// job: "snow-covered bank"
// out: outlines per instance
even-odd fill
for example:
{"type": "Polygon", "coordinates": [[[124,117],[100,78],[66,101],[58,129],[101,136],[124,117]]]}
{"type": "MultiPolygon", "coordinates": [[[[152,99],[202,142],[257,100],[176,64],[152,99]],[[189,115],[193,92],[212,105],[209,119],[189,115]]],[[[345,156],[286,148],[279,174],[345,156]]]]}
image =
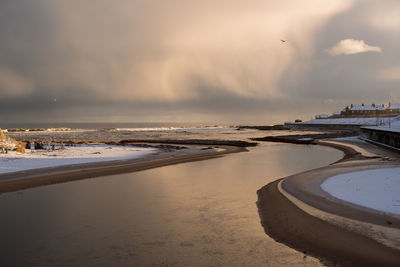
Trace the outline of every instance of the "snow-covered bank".
{"type": "MultiPolygon", "coordinates": [[[[317,119],[306,121],[298,124],[323,124],[330,125],[334,124],[345,125],[363,125],[367,126],[380,125],[388,125],[389,123],[389,117],[354,117],[350,118],[339,118],[321,119],[317,119]]],[[[399,122],[400,118],[400,116],[396,117],[391,117],[390,119],[391,123],[395,123],[399,122]]]]}
{"type": "Polygon", "coordinates": [[[388,123],[384,124],[386,125],[380,126],[370,127],[366,127],[364,128],[370,129],[374,129],[384,131],[394,132],[399,133],[400,131],[400,116],[398,116],[396,120],[391,121],[390,128],[388,123]]]}
{"type": "Polygon", "coordinates": [[[363,144],[367,143],[363,140],[360,140],[357,135],[354,137],[336,138],[332,140],[325,140],[322,142],[326,143],[342,145],[344,145],[353,149],[361,154],[362,156],[367,157],[377,157],[377,155],[366,150],[356,144],[347,143],[343,144],[343,143],[339,141],[350,141],[354,143],[359,143],[363,144]]]}
{"type": "Polygon", "coordinates": [[[347,173],[331,177],[324,182],[321,186],[322,189],[335,197],[358,205],[389,213],[400,215],[400,168],[384,168],[378,169],[347,173]]]}
{"type": "Polygon", "coordinates": [[[0,173],[6,173],[25,170],[74,164],[87,163],[106,161],[129,159],[141,157],[155,152],[157,149],[149,148],[145,148],[129,146],[106,145],[100,144],[98,145],[86,145],[66,146],[64,150],[44,151],[46,150],[35,150],[31,153],[28,149],[27,153],[23,154],[11,151],[7,154],[0,154],[0,173]]]}

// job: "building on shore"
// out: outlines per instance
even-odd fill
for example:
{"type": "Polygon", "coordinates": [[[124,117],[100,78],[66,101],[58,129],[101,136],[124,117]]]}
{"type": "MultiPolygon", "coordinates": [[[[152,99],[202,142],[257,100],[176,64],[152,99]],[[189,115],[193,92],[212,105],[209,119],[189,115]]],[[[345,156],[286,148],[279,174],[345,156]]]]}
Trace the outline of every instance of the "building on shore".
{"type": "Polygon", "coordinates": [[[343,110],[339,112],[335,112],[328,116],[322,115],[318,115],[314,118],[318,119],[339,118],[365,117],[383,117],[396,116],[400,115],[400,104],[392,104],[385,107],[384,104],[380,105],[370,104],[372,105],[365,105],[363,104],[359,105],[355,105],[351,104],[350,106],[346,106],[343,110]]]}
{"type": "Polygon", "coordinates": [[[388,111],[389,110],[391,114],[400,114],[400,104],[392,104],[388,107],[388,111]]]}
{"type": "Polygon", "coordinates": [[[359,105],[354,105],[352,103],[350,107],[347,106],[345,109],[342,110],[340,114],[341,116],[352,117],[361,117],[365,116],[366,117],[370,117],[378,115],[382,115],[386,113],[386,108],[382,105],[374,105],[376,104],[368,105],[363,105],[365,104],[359,105]]]}

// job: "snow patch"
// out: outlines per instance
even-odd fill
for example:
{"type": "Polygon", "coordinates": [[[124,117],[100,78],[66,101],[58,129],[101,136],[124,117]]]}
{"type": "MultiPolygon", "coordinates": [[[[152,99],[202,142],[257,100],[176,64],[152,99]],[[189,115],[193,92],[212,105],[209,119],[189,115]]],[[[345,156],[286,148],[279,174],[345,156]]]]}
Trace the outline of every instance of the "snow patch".
{"type": "Polygon", "coordinates": [[[396,116],[398,117],[391,118],[390,122],[390,126],[388,120],[384,125],[372,127],[365,127],[363,128],[372,129],[381,130],[393,132],[400,132],[400,116],[396,116]]]}
{"type": "MultiPolygon", "coordinates": [[[[353,149],[359,153],[363,156],[368,157],[376,157],[377,155],[373,153],[369,152],[366,150],[356,145],[334,141],[324,141],[325,143],[329,143],[333,144],[342,145],[349,147],[353,149]]],[[[359,140],[361,141],[359,142],[365,142],[363,141],[359,140]]]]}
{"type": "Polygon", "coordinates": [[[400,168],[382,168],[355,172],[343,174],[331,177],[324,181],[321,185],[322,189],[333,196],[342,200],[373,209],[394,214],[400,215],[400,168]]]}
{"type": "Polygon", "coordinates": [[[130,159],[141,157],[150,154],[155,153],[157,149],[149,148],[145,148],[130,146],[126,146],[106,145],[101,144],[97,145],[84,145],[66,146],[64,150],[33,150],[33,152],[27,150],[25,154],[18,153],[10,150],[8,154],[0,154],[0,173],[6,173],[25,170],[59,166],[66,165],[86,163],[106,161],[130,159]]]}
{"type": "MultiPolygon", "coordinates": [[[[316,119],[308,121],[303,122],[302,124],[324,124],[328,125],[332,124],[349,125],[381,125],[388,125],[389,121],[389,117],[356,117],[354,118],[342,118],[320,119],[316,119]]],[[[399,118],[395,117],[394,118],[390,118],[391,122],[395,122],[399,118]]]]}

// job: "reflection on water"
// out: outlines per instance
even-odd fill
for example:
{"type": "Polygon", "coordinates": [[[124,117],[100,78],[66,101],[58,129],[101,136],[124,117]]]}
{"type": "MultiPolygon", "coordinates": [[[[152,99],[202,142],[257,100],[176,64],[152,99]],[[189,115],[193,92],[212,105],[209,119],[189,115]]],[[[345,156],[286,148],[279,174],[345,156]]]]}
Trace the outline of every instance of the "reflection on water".
{"type": "Polygon", "coordinates": [[[272,240],[263,232],[255,203],[257,199],[256,191],[262,186],[275,179],[308,169],[325,165],[342,157],[341,152],[325,147],[282,144],[264,144],[246,153],[234,154],[222,158],[170,166],[134,173],[92,179],[49,186],[0,195],[1,232],[0,247],[0,266],[36,265],[41,266],[113,266],[117,265],[158,266],[176,265],[181,266],[303,266],[320,266],[319,262],[272,240]]]}

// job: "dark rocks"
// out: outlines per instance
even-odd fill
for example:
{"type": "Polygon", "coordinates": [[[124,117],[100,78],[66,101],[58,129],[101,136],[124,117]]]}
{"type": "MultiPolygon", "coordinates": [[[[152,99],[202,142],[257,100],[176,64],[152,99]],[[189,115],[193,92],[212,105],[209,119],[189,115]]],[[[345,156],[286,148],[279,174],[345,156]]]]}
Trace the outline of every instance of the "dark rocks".
{"type": "Polygon", "coordinates": [[[266,130],[290,130],[290,127],[283,125],[275,125],[271,126],[239,126],[237,130],[249,129],[266,130]]]}
{"type": "Polygon", "coordinates": [[[291,135],[273,136],[269,136],[258,138],[251,138],[251,140],[259,141],[280,142],[288,143],[301,144],[315,144],[315,140],[323,139],[327,139],[343,137],[355,136],[357,134],[351,131],[341,131],[337,132],[332,132],[316,134],[309,134],[291,135]]]}
{"type": "Polygon", "coordinates": [[[255,142],[251,142],[236,140],[214,140],[192,139],[182,140],[164,139],[134,139],[130,140],[124,140],[120,141],[120,144],[124,144],[147,143],[154,143],[169,144],[192,145],[196,145],[217,146],[225,146],[248,147],[255,146],[258,144],[255,142]]]}

